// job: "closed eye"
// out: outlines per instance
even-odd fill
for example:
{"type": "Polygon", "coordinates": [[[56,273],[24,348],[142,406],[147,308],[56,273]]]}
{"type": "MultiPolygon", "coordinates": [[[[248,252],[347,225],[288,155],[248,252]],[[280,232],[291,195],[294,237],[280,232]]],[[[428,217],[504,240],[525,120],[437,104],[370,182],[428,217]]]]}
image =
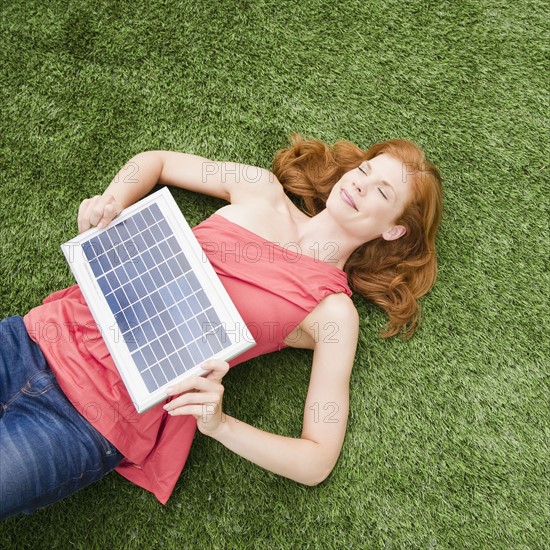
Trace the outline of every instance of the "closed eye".
{"type": "MultiPolygon", "coordinates": [[[[381,188],[378,188],[379,191],[385,200],[389,200],[388,199],[387,195],[383,192],[381,188]]],[[[366,177],[367,175],[367,174],[364,169],[360,166],[358,166],[358,168],[366,177]]]]}

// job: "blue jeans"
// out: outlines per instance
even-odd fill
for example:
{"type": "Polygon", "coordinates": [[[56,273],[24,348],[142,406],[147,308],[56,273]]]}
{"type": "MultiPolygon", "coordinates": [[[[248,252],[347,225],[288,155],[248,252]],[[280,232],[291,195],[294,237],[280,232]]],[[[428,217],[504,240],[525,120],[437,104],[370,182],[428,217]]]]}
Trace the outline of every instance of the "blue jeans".
{"type": "Polygon", "coordinates": [[[30,514],[36,510],[59,500],[100,479],[118,465],[123,458],[116,448],[79,414],[61,390],[38,345],[29,337],[21,317],[14,316],[0,321],[0,520],[19,513],[30,514]]]}

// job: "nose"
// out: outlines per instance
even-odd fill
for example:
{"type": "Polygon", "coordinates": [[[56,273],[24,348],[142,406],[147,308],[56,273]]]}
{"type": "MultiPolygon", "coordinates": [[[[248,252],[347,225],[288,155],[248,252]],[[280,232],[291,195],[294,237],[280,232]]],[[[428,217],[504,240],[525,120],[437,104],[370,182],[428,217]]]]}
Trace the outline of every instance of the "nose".
{"type": "Polygon", "coordinates": [[[366,186],[362,184],[359,184],[354,181],[353,180],[352,185],[357,191],[360,196],[363,196],[363,194],[366,188],[366,186]]]}

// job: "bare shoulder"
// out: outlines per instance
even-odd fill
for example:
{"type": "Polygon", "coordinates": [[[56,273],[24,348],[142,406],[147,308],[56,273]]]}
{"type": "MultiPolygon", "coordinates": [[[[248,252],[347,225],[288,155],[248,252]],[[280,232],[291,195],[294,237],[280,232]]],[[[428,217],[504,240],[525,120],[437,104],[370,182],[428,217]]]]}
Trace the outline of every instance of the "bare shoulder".
{"type": "Polygon", "coordinates": [[[321,322],[330,322],[332,321],[345,323],[348,326],[359,325],[359,316],[356,308],[351,298],[346,293],[335,293],[327,296],[316,306],[304,320],[303,323],[307,323],[312,321],[321,322]]]}
{"type": "Polygon", "coordinates": [[[230,202],[233,204],[240,204],[254,202],[260,200],[266,200],[270,202],[277,200],[281,200],[284,196],[283,186],[273,172],[266,169],[253,166],[241,165],[237,165],[238,174],[235,175],[230,191],[230,202]]]}
{"type": "Polygon", "coordinates": [[[290,347],[312,349],[320,342],[331,342],[336,339],[340,342],[346,341],[346,345],[356,346],[359,329],[359,315],[353,302],[349,296],[343,293],[336,293],[326,297],[311,311],[294,331],[287,337],[286,342],[290,347]]]}

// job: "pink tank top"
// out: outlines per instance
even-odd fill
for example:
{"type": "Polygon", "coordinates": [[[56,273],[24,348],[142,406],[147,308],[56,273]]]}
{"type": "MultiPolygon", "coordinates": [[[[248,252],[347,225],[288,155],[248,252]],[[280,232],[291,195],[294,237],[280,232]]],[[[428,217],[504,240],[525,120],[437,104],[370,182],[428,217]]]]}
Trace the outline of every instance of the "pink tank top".
{"type": "MultiPolygon", "coordinates": [[[[192,416],[170,417],[162,408],[163,402],[142,414],[137,413],[80,290],[77,284],[52,294],[23,318],[31,338],[38,343],[65,394],[75,407],[99,432],[116,446],[125,458],[116,471],[134,483],[152,492],[162,504],[166,503],[185,464],[196,429],[196,419],[192,416]]],[[[265,239],[218,214],[214,214],[193,228],[193,232],[257,343],[254,347],[229,362],[231,367],[254,357],[286,347],[284,339],[325,296],[335,293],[351,294],[345,272],[314,257],[301,254],[296,245],[281,246],[265,239]]]]}

